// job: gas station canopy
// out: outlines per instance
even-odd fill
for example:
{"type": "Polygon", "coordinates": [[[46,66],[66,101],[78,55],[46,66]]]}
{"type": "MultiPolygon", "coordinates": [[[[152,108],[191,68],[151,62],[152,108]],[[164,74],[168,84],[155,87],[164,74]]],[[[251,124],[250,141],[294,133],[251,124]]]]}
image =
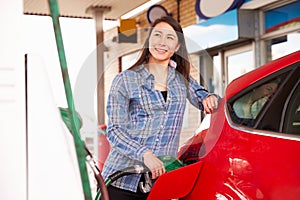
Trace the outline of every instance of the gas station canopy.
{"type": "MultiPolygon", "coordinates": [[[[149,1],[147,0],[135,0],[131,1],[123,0],[58,0],[59,9],[62,17],[86,18],[93,18],[92,13],[87,12],[87,9],[92,8],[100,8],[109,9],[110,11],[105,13],[105,19],[118,19],[123,15],[143,4],[149,1]]],[[[47,0],[24,0],[24,14],[37,15],[50,15],[49,6],[47,0]]]]}

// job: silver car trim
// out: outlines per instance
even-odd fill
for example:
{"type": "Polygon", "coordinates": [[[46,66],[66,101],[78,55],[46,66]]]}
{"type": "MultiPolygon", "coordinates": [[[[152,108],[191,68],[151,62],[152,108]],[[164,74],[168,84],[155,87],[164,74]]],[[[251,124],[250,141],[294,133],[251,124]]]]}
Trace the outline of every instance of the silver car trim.
{"type": "Polygon", "coordinates": [[[283,139],[298,141],[300,141],[300,136],[286,133],[281,133],[270,131],[265,131],[252,128],[245,126],[239,125],[235,123],[231,120],[230,114],[226,103],[223,105],[225,106],[224,111],[225,109],[225,117],[230,127],[234,129],[252,134],[266,136],[283,139]]]}

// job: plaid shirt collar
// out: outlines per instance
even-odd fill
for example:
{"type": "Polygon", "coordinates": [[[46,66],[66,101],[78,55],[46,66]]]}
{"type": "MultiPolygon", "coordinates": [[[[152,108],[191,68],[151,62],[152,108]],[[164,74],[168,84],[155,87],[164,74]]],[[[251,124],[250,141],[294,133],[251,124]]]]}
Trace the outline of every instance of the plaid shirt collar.
{"type": "MultiPolygon", "coordinates": [[[[133,70],[140,74],[141,80],[141,84],[145,86],[149,86],[149,80],[154,80],[154,78],[153,76],[146,67],[145,64],[141,65],[138,66],[133,70]]],[[[173,81],[171,80],[175,79],[175,75],[177,71],[176,72],[176,68],[169,66],[168,67],[168,82],[173,81]]]]}

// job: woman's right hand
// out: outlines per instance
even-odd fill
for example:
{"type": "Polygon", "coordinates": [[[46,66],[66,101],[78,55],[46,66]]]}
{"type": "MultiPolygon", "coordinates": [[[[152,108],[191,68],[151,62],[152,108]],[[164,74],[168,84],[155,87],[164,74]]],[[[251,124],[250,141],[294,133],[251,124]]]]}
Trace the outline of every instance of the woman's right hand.
{"type": "Polygon", "coordinates": [[[204,109],[204,111],[208,114],[212,114],[212,112],[218,108],[218,99],[215,95],[211,95],[207,97],[202,101],[202,102],[204,109]]]}
{"type": "Polygon", "coordinates": [[[152,179],[156,179],[157,178],[161,175],[165,173],[165,168],[163,162],[159,159],[150,151],[146,151],[146,152],[143,156],[143,160],[145,165],[148,167],[152,174],[152,179]]]}

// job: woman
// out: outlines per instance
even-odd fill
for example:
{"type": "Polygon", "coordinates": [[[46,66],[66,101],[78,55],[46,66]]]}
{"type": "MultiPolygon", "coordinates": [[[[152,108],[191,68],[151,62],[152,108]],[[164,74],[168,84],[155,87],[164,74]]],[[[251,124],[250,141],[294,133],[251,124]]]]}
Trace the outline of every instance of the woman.
{"type": "MultiPolygon", "coordinates": [[[[186,98],[196,107],[209,113],[218,108],[218,96],[209,93],[193,79],[190,76],[190,65],[182,29],[178,22],[171,17],[167,16],[156,20],[153,24],[140,57],[136,63],[129,69],[117,75],[113,81],[108,99],[107,108],[108,120],[107,135],[112,147],[104,166],[103,173],[104,178],[118,170],[122,169],[129,166],[133,166],[137,162],[142,162],[151,170],[153,180],[166,172],[162,162],[156,156],[168,155],[177,156],[180,135],[186,103],[186,98]]],[[[108,188],[110,199],[114,200],[120,199],[124,200],[129,199],[147,199],[147,194],[142,193],[138,187],[141,177],[140,175],[130,175],[119,179],[108,188]]]]}

